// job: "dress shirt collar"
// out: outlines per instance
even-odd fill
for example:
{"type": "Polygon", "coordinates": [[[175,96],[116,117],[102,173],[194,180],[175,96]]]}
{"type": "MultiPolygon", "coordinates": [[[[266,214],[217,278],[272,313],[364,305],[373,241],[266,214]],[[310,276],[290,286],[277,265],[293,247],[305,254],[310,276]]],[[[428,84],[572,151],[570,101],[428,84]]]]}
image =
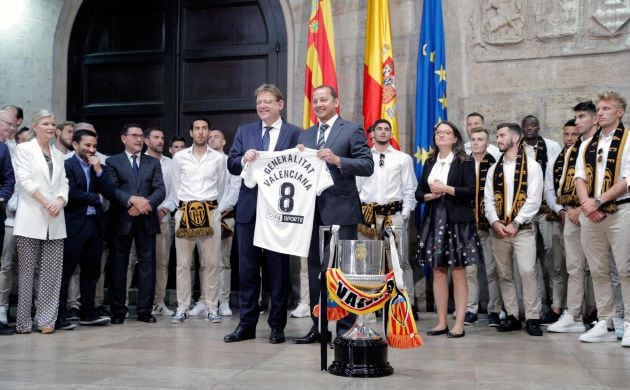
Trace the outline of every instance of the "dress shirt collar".
{"type": "MultiPolygon", "coordinates": [[[[275,122],[270,125],[272,127],[271,131],[276,130],[280,131],[282,124],[282,119],[280,116],[275,122]]],[[[261,130],[263,135],[264,135],[265,129],[265,127],[270,126],[263,122],[261,120],[262,126],[261,130]]]]}
{"type": "Polygon", "coordinates": [[[320,127],[323,122],[329,126],[327,130],[326,131],[327,134],[333,126],[336,121],[339,117],[339,116],[340,115],[336,114],[328,120],[324,122],[318,121],[318,128],[320,127]]]}

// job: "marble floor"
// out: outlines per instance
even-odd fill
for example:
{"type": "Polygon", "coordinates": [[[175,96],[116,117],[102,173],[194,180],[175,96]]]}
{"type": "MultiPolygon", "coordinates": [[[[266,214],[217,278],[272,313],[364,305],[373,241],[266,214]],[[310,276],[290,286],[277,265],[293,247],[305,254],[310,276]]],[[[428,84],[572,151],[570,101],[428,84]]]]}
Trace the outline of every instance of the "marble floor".
{"type": "MultiPolygon", "coordinates": [[[[72,331],[58,331],[52,335],[32,334],[0,337],[0,389],[335,389],[511,389],[577,389],[630,388],[630,349],[620,347],[618,343],[585,344],[578,341],[575,334],[546,334],[542,337],[532,337],[523,332],[500,334],[488,327],[483,319],[475,325],[466,327],[466,337],[459,339],[424,336],[425,345],[421,349],[407,350],[389,349],[389,359],[396,372],[390,377],[370,379],[336,377],[320,370],[318,345],[269,344],[265,315],[260,319],[258,339],[232,344],[222,342],[224,335],[232,331],[239,320],[237,316],[225,318],[219,325],[195,318],[183,324],[172,324],[169,318],[160,317],[157,324],[151,325],[129,320],[125,324],[100,328],[80,327],[72,331]]],[[[289,319],[286,331],[287,337],[302,335],[309,329],[309,319],[289,319]]],[[[423,334],[435,322],[434,314],[424,314],[418,324],[423,334]]],[[[334,356],[331,349],[328,360],[334,356]]],[[[373,327],[379,330],[380,322],[373,327]]]]}

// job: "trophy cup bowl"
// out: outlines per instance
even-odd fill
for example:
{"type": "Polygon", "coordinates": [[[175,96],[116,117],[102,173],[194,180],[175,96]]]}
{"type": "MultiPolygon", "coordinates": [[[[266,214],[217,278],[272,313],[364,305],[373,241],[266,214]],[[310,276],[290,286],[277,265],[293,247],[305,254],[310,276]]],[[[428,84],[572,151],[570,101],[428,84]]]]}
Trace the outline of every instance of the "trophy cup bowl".
{"type": "MultiPolygon", "coordinates": [[[[363,315],[357,315],[357,319],[351,329],[335,340],[335,359],[327,371],[335,375],[354,377],[378,377],[390,375],[394,372],[387,360],[387,341],[368,326],[363,315]]],[[[386,282],[385,268],[386,264],[383,241],[377,240],[340,240],[338,244],[338,264],[346,279],[356,288],[366,293],[372,293],[382,289],[386,282]]]]}

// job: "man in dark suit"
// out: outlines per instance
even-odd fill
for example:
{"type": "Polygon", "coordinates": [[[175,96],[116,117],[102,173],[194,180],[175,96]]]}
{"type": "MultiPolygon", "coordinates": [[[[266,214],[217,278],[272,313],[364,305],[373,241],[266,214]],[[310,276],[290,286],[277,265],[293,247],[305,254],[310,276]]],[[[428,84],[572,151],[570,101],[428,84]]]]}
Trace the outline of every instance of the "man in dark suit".
{"type": "Polygon", "coordinates": [[[103,247],[103,238],[105,234],[105,219],[100,195],[113,200],[113,189],[107,173],[96,154],[97,136],[95,132],[88,130],[79,130],[73,133],[72,145],[75,152],[73,156],[65,160],[64,164],[69,187],[68,202],[64,210],[66,223],[67,237],[64,241],[64,256],[60,296],[59,311],[55,328],[60,329],[72,329],[75,325],[67,320],[67,303],[69,282],[77,266],[80,265],[80,294],[81,306],[80,324],[96,326],[109,324],[111,318],[99,315],[94,303],[95,292],[101,271],[100,261],[103,247]]]}
{"type": "MultiPolygon", "coordinates": [[[[260,311],[258,303],[261,282],[260,273],[261,264],[266,264],[271,292],[271,306],[268,323],[271,328],[270,343],[281,343],[285,341],[284,328],[286,324],[289,287],[289,259],[287,255],[261,249],[253,245],[253,240],[256,217],[257,187],[252,189],[241,185],[235,216],[239,258],[239,286],[240,320],[239,324],[234,332],[225,336],[224,342],[235,342],[255,338],[255,331],[260,311]]],[[[245,164],[256,159],[257,151],[280,151],[296,146],[300,128],[283,121],[280,115],[284,102],[282,94],[276,86],[271,84],[263,84],[255,91],[257,115],[262,120],[240,126],[237,131],[228,159],[228,168],[231,174],[239,176],[245,164]]]]}
{"type": "MultiPolygon", "coordinates": [[[[339,239],[357,239],[357,224],[362,222],[362,211],[356,184],[356,176],[369,176],[373,173],[374,165],[371,152],[368,146],[364,131],[360,126],[339,117],[336,111],[339,105],[339,99],[333,87],[323,85],[316,88],[312,96],[312,108],[319,122],[300,134],[298,142],[308,148],[319,149],[317,156],[326,161],[334,182],[333,186],[327,189],[317,198],[314,223],[308,260],[309,289],[311,309],[319,302],[321,266],[319,248],[319,227],[323,225],[340,225],[339,239]]],[[[294,338],[297,344],[306,344],[321,341],[315,316],[311,315],[314,324],[309,332],[304,337],[294,338]]],[[[348,316],[338,322],[338,335],[352,325],[355,316],[348,316]]]]}
{"type": "MultiPolygon", "coordinates": [[[[4,222],[6,218],[6,206],[14,191],[15,181],[14,173],[9,149],[5,143],[11,131],[15,132],[17,125],[17,121],[16,116],[11,112],[0,109],[0,243],[4,242],[5,229],[4,222]]],[[[8,306],[0,306],[0,310],[2,310],[2,320],[0,320],[0,335],[13,335],[13,330],[7,326],[6,316],[8,306]]]]}
{"type": "Polygon", "coordinates": [[[138,124],[125,124],[122,129],[121,138],[126,150],[107,159],[106,163],[111,179],[115,195],[109,210],[110,218],[111,240],[109,266],[109,290],[112,318],[112,324],[122,324],[128,310],[125,304],[126,296],[126,280],[130,249],[134,239],[138,260],[138,292],[136,306],[137,320],[149,323],[157,322],[151,313],[155,286],[155,245],[156,235],[159,231],[159,222],[156,210],[165,197],[165,189],[159,160],[141,153],[143,145],[143,130],[138,124]]]}

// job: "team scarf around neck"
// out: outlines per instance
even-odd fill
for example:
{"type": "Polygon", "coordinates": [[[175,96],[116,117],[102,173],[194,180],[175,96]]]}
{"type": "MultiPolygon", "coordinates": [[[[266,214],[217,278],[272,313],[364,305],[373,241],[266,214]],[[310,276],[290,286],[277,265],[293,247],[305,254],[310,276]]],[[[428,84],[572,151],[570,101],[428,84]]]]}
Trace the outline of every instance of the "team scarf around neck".
{"type": "MultiPolygon", "coordinates": [[[[617,183],[621,167],[621,161],[628,133],[621,124],[614,132],[612,140],[609,146],[601,192],[604,193],[617,183]]],[[[601,137],[601,128],[599,128],[587,146],[584,155],[584,164],[587,181],[586,181],[588,196],[594,198],[595,184],[599,179],[597,176],[597,171],[596,167],[597,163],[599,145],[599,141],[601,137]]],[[[607,214],[613,214],[619,209],[613,200],[600,206],[600,210],[607,214]]]]}
{"type": "Polygon", "coordinates": [[[479,171],[476,176],[475,214],[475,221],[478,227],[484,229],[488,229],[488,222],[485,216],[484,198],[486,178],[489,168],[496,162],[492,154],[486,153],[479,165],[479,171]]]}
{"type": "Polygon", "coordinates": [[[581,142],[579,138],[576,143],[569,148],[564,147],[554,163],[553,173],[554,189],[556,196],[556,202],[560,205],[564,206],[579,207],[579,201],[576,194],[574,181],[575,167],[581,142]]]}
{"type": "Polygon", "coordinates": [[[493,177],[493,183],[495,203],[495,207],[499,218],[503,223],[508,224],[512,222],[513,218],[517,216],[525,202],[527,197],[527,182],[528,178],[527,159],[524,145],[520,143],[517,154],[515,170],[513,178],[506,178],[503,171],[503,163],[505,154],[502,155],[496,165],[493,177]],[[505,181],[509,179],[513,180],[513,199],[507,199],[507,186],[505,181]],[[506,205],[508,201],[512,202],[512,206],[511,215],[505,215],[506,205]]]}
{"type": "Polygon", "coordinates": [[[548,158],[547,147],[543,137],[539,136],[537,138],[537,143],[535,147],[534,146],[535,152],[535,160],[540,164],[543,174],[543,179],[544,181],[544,176],[546,172],[546,166],[548,162],[548,158]]]}

